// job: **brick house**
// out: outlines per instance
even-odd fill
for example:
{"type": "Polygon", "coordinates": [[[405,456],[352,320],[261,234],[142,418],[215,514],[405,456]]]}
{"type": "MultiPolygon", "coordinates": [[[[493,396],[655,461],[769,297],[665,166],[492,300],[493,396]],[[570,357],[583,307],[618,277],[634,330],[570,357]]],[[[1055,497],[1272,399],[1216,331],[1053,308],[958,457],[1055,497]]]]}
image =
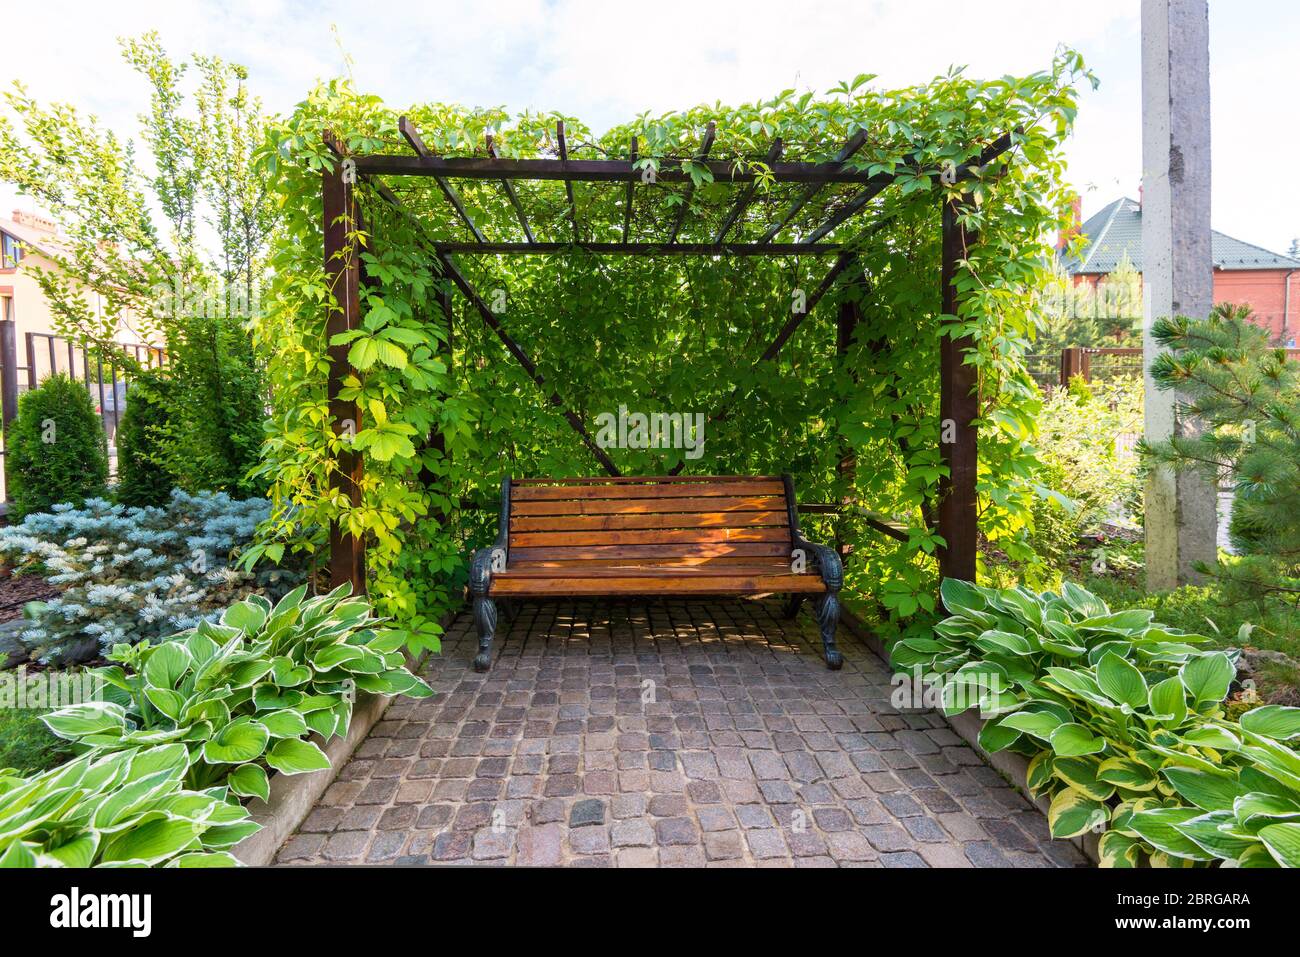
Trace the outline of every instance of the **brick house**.
{"type": "MultiPolygon", "coordinates": [[[[1270,329],[1275,344],[1295,348],[1300,331],[1300,261],[1212,231],[1212,255],[1214,264],[1213,301],[1249,305],[1258,323],[1270,329]]],[[[1140,202],[1122,197],[1106,206],[1078,228],[1088,242],[1079,257],[1064,256],[1063,264],[1076,283],[1088,283],[1094,286],[1126,259],[1140,272],[1143,260],[1140,202]]]]}

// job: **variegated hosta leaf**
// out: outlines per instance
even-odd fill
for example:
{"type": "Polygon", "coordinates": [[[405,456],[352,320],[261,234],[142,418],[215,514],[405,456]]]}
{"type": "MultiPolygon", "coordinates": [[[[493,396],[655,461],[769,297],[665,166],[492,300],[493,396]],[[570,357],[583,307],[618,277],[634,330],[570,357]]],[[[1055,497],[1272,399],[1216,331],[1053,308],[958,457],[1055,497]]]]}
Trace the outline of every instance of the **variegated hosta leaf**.
{"type": "Polygon", "coordinates": [[[1053,837],[1064,838],[1074,837],[1094,829],[1104,827],[1109,818],[1106,807],[1101,803],[1072,788],[1066,788],[1057,794],[1049,806],[1048,819],[1050,830],[1053,837]]]}
{"type": "Polygon", "coordinates": [[[1139,866],[1143,856],[1142,848],[1139,842],[1133,838],[1109,829],[1101,836],[1098,847],[1099,865],[1104,868],[1135,868],[1139,866]]]}

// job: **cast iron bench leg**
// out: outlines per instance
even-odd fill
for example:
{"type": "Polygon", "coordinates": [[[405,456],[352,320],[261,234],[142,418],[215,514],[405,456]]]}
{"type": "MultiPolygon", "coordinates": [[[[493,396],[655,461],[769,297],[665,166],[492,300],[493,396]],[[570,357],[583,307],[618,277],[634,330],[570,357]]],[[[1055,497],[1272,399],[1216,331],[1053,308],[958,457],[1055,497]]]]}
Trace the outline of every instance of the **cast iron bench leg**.
{"type": "Polygon", "coordinates": [[[843,663],[843,657],[837,648],[835,636],[840,610],[837,594],[831,590],[819,595],[815,602],[816,615],[825,652],[825,659],[830,670],[839,670],[843,663]]]}
{"type": "Polygon", "coordinates": [[[478,654],[473,661],[473,666],[476,672],[487,672],[491,665],[491,645],[495,633],[498,617],[496,605],[492,599],[484,596],[475,596],[473,604],[473,615],[478,634],[478,654]]]}
{"type": "Polygon", "coordinates": [[[787,619],[792,619],[796,618],[805,597],[799,593],[792,593],[788,597],[785,605],[783,609],[784,615],[787,619]]]}

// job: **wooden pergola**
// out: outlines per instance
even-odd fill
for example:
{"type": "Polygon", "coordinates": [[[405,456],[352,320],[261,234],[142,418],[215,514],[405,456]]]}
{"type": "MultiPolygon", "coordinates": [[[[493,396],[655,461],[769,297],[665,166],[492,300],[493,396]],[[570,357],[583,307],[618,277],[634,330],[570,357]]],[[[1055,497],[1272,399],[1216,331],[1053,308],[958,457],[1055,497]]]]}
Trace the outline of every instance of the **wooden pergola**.
{"type": "MultiPolygon", "coordinates": [[[[409,119],[402,116],[398,127],[410,151],[405,155],[353,155],[329,132],[324,139],[338,162],[323,171],[324,263],[333,298],[327,324],[328,337],[353,329],[361,322],[359,288],[372,282],[360,257],[350,252],[353,231],[365,228],[355,185],[366,182],[383,202],[415,225],[436,269],[458,290],[612,477],[620,470],[459,268],[458,257],[481,255],[557,255],[578,251],[611,256],[835,257],[801,313],[794,313],[777,329],[756,363],[772,361],[823,297],[853,269],[858,249],[893,218],[882,214],[844,241],[845,226],[877,208],[871,203],[901,177],[927,173],[951,184],[970,181],[1010,150],[1015,136],[1008,132],[988,144],[968,144],[968,163],[945,169],[924,166],[916,155],[891,172],[870,173],[852,159],[867,141],[863,130],[851,136],[830,161],[782,161],[782,141],[776,138],[762,157],[714,157],[715,127],[710,123],[692,160],[708,169],[715,183],[730,183],[734,194],[720,222],[708,224],[711,241],[679,242],[696,187],[686,170],[666,167],[648,179],[634,137],[625,158],[576,159],[570,156],[563,123],[557,124],[555,158],[500,158],[491,134],[486,137],[485,156],[445,157],[432,154],[409,119]],[[574,183],[623,185],[623,216],[620,242],[584,241],[574,183]],[[464,239],[437,239],[384,181],[390,177],[433,179],[464,239]],[[516,185],[546,181],[563,183],[571,235],[561,240],[539,241],[516,185]],[[497,183],[517,220],[524,241],[504,241],[485,235],[458,187],[469,181],[497,183]],[[684,184],[684,195],[666,233],[652,239],[632,238],[638,200],[649,185],[684,184]],[[795,187],[779,215],[766,224],[759,238],[743,242],[733,237],[758,194],[759,176],[749,164],[757,159],[769,169],[771,183],[795,187]],[[824,204],[820,221],[805,222],[810,201],[829,190],[838,191],[824,204]],[[798,241],[776,242],[786,231],[798,233],[798,241]]],[[[941,442],[941,456],[950,473],[941,482],[936,525],[946,544],[938,553],[943,576],[975,580],[977,533],[977,373],[961,356],[975,347],[972,337],[940,338],[940,419],[954,440],[941,442]]],[[[944,315],[957,313],[956,275],[976,235],[960,223],[961,201],[945,200],[934,213],[942,233],[941,308],[944,315]]],[[[330,529],[331,582],[364,590],[364,544],[335,522],[330,529]]],[[[329,407],[336,434],[361,427],[361,409],[340,397],[345,377],[352,373],[346,345],[330,346],[329,407]]],[[[346,450],[340,453],[331,486],[359,506],[362,457],[346,450]]],[[[836,349],[846,351],[861,320],[859,304],[847,298],[838,309],[836,349]]],[[[740,391],[737,386],[710,420],[722,419],[740,391]]],[[[880,531],[906,541],[908,536],[892,525],[872,521],[880,531]]],[[[439,304],[450,324],[451,298],[443,294],[439,304]]],[[[440,435],[427,440],[440,448],[440,435]]]]}

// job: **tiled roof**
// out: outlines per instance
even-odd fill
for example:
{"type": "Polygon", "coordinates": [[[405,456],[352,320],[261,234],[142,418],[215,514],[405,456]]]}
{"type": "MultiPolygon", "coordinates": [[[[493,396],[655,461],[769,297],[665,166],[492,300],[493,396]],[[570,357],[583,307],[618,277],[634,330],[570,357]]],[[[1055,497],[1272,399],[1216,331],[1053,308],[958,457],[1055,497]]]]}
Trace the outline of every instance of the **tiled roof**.
{"type": "MultiPolygon", "coordinates": [[[[1089,241],[1080,258],[1066,257],[1065,266],[1071,274],[1107,274],[1113,271],[1126,255],[1134,267],[1141,272],[1143,263],[1142,248],[1141,208],[1137,201],[1124,197],[1106,206],[1083,224],[1080,231],[1089,241]]],[[[1300,269],[1300,261],[1233,238],[1217,231],[1212,231],[1212,257],[1215,268],[1229,270],[1300,269]]]]}

